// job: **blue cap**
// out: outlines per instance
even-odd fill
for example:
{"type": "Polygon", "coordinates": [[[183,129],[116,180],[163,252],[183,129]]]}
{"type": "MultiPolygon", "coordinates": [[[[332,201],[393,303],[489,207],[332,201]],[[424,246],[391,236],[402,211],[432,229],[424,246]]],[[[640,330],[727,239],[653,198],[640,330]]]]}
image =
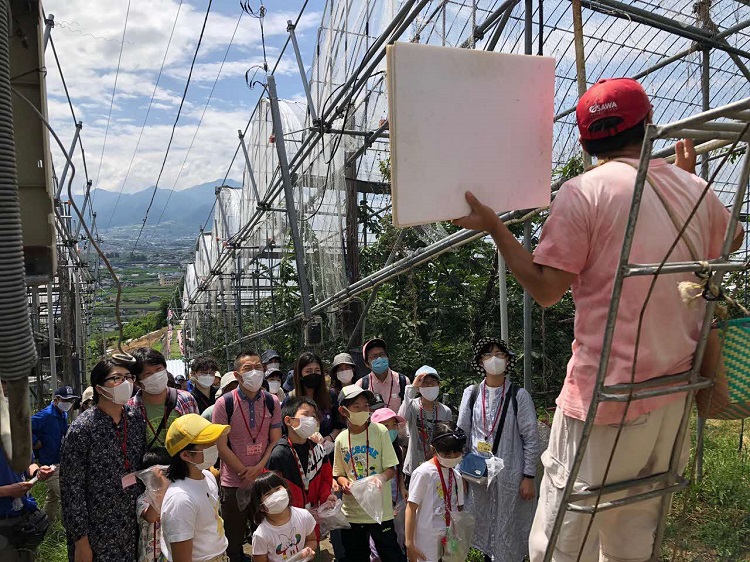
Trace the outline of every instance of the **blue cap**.
{"type": "Polygon", "coordinates": [[[427,375],[433,376],[435,378],[440,382],[441,378],[437,371],[433,367],[425,365],[416,370],[415,377],[423,373],[427,375]]]}

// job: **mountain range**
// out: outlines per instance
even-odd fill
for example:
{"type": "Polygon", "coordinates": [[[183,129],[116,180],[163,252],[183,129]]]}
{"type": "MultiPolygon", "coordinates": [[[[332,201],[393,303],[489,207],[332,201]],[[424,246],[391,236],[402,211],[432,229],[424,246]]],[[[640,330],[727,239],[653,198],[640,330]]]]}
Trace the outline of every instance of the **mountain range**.
{"type": "MultiPolygon", "coordinates": [[[[171,231],[175,234],[198,232],[198,228],[204,224],[212,211],[215,199],[215,186],[223,184],[221,179],[177,191],[159,189],[156,193],[148,218],[147,226],[155,226],[162,215],[159,224],[169,226],[171,231]]],[[[98,230],[103,233],[112,228],[118,227],[140,226],[153,193],[153,187],[132,193],[119,193],[100,189],[95,192],[93,199],[93,205],[97,215],[98,230]]],[[[224,185],[232,187],[242,187],[240,182],[228,179],[224,185]]],[[[82,196],[77,196],[77,203],[82,203],[82,196]]]]}

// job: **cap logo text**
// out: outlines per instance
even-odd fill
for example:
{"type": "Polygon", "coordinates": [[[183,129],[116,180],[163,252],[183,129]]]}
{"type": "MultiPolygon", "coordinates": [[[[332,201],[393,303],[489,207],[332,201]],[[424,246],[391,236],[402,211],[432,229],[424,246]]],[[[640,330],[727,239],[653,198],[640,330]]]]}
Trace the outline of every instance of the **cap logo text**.
{"type": "Polygon", "coordinates": [[[589,112],[593,114],[605,111],[612,110],[616,110],[618,107],[616,101],[607,102],[602,104],[595,104],[590,107],[589,112]]]}

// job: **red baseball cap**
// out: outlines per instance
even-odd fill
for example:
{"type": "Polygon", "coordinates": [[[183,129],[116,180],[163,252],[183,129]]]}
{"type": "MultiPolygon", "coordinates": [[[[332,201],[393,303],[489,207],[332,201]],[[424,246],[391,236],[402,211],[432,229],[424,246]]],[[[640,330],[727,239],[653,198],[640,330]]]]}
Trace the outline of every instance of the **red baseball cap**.
{"type": "Polygon", "coordinates": [[[578,102],[576,110],[577,123],[582,140],[596,140],[612,136],[633,127],[645,119],[652,108],[651,102],[641,84],[635,80],[628,78],[601,79],[585,92],[578,102]],[[620,117],[622,121],[616,125],[604,130],[591,132],[590,128],[595,122],[608,117],[620,117]]]}

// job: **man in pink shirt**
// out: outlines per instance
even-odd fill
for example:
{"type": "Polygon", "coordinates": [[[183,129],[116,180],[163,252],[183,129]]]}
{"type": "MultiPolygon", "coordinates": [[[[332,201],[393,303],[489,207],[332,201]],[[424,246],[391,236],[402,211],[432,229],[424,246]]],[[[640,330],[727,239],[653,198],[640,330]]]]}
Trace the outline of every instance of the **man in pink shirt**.
{"type": "Polygon", "coordinates": [[[390,369],[390,364],[385,340],[374,338],[363,345],[363,357],[366,366],[372,371],[354,383],[359,386],[382,396],[386,407],[397,413],[403,400],[406,386],[411,384],[409,378],[390,369]]]}
{"type": "Polygon", "coordinates": [[[241,562],[243,558],[243,548],[248,522],[253,520],[249,509],[240,510],[237,501],[237,490],[249,488],[266,465],[274,445],[281,437],[281,407],[277,397],[261,389],[264,378],[263,364],[259,355],[253,352],[242,352],[235,359],[235,374],[240,386],[233,391],[222,395],[215,403],[212,418],[212,422],[230,426],[230,432],[217,442],[221,464],[221,504],[226,536],[229,544],[227,554],[231,562],[241,562]]]}
{"type": "MultiPolygon", "coordinates": [[[[541,457],[545,468],[538,507],[530,537],[531,562],[542,561],[595,389],[608,311],[632,198],[638,161],[646,125],[652,121],[652,107],[644,90],[636,80],[622,78],[599,81],[581,97],[576,111],[581,144],[587,152],[598,159],[599,165],[565,183],[558,193],[533,255],[525,250],[492,210],[467,193],[472,214],[455,222],[462,227],[490,232],[513,274],[541,306],[553,306],[571,287],[576,309],[572,355],[554,419],[549,447],[541,457]]],[[[630,383],[634,361],[636,382],[689,370],[699,337],[705,303],[692,309],[683,305],[676,285],[681,281],[696,279],[692,274],[661,275],[644,313],[638,350],[634,349],[639,320],[652,277],[629,277],[624,284],[605,384],[630,383]]],[[[690,142],[677,144],[677,167],[658,159],[651,160],[630,258],[630,263],[661,263],[678,233],[672,215],[681,228],[707,184],[693,174],[696,156],[690,142]]],[[[638,561],[650,559],[661,499],[657,498],[597,513],[585,544],[584,539],[590,516],[568,513],[555,547],[553,561],[562,562],[579,560],[638,561]]],[[[634,401],[629,405],[607,481],[613,483],[666,471],[684,408],[685,393],[634,401]]],[[[709,190],[668,261],[718,258],[730,215],[713,191],[709,190]]],[[[622,403],[606,402],[599,405],[594,426],[576,482],[576,491],[600,486],[626,406],[622,403]]],[[[733,250],[740,246],[743,232],[739,228],[733,250]]],[[[685,463],[690,449],[683,447],[685,463]]]]}

